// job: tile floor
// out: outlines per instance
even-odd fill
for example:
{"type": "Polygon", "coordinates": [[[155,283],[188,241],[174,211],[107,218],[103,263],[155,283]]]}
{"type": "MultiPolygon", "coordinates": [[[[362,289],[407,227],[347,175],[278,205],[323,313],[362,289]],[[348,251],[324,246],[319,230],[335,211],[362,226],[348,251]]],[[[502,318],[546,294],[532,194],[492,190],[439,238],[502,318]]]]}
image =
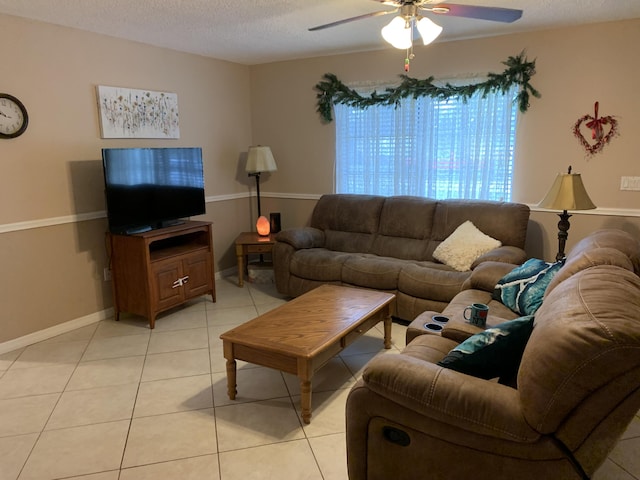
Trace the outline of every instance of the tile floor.
{"type": "MultiPolygon", "coordinates": [[[[126,316],[119,322],[108,320],[0,356],[0,480],[57,479],[112,480],[174,479],[187,480],[303,479],[346,480],[344,409],[346,395],[367,361],[377,354],[394,354],[404,346],[404,327],[394,324],[393,333],[394,347],[388,351],[383,350],[381,329],[375,328],[328,364],[314,378],[312,424],[303,426],[299,414],[299,386],[295,376],[239,362],[237,399],[231,402],[226,395],[226,372],[219,334],[284,302],[272,285],[247,284],[239,289],[232,276],[217,282],[218,302],[214,304],[207,296],[160,317],[153,332],[141,318],[126,316]]],[[[640,480],[640,417],[636,419],[594,479],[598,480],[640,480]]]]}

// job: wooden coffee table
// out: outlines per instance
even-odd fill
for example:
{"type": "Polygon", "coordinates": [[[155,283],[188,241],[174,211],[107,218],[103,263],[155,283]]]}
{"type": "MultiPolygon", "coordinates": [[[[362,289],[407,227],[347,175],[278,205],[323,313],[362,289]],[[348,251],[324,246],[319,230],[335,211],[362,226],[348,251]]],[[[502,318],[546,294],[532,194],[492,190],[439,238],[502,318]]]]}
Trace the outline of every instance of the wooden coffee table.
{"type": "Polygon", "coordinates": [[[241,360],[297,375],[300,381],[302,416],[303,421],[308,424],[311,418],[311,382],[313,374],[336,355],[380,321],[384,321],[384,348],[391,348],[391,311],[396,295],[378,291],[330,285],[323,285],[221,335],[226,360],[228,395],[233,400],[236,396],[236,360],[241,360]]]}

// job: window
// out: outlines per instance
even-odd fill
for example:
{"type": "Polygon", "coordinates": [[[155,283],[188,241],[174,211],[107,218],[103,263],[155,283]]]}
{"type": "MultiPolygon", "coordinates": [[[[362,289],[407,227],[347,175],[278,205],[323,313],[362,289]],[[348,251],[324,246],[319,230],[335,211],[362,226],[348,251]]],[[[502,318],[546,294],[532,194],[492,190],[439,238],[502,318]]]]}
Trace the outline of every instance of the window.
{"type": "Polygon", "coordinates": [[[438,199],[455,198],[510,201],[517,112],[516,96],[519,88],[515,85],[506,93],[492,93],[483,98],[480,92],[466,101],[454,98],[446,100],[426,97],[405,99],[400,106],[375,106],[364,110],[344,105],[335,105],[336,137],[336,192],[341,193],[354,193],[384,195],[413,195],[438,199]]]}

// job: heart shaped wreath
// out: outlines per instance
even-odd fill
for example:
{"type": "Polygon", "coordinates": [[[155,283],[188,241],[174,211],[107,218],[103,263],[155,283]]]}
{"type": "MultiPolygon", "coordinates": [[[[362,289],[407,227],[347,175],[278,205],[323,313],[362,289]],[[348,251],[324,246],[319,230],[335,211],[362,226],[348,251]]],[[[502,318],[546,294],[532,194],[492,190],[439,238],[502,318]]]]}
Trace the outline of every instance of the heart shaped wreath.
{"type": "Polygon", "coordinates": [[[599,102],[596,101],[594,107],[594,116],[588,114],[580,117],[574,125],[573,132],[589,155],[593,155],[601,151],[605,144],[609,143],[612,137],[618,135],[617,127],[619,122],[612,116],[598,117],[599,102]],[[581,128],[584,124],[586,128],[591,130],[591,139],[592,143],[584,137],[581,128]]]}

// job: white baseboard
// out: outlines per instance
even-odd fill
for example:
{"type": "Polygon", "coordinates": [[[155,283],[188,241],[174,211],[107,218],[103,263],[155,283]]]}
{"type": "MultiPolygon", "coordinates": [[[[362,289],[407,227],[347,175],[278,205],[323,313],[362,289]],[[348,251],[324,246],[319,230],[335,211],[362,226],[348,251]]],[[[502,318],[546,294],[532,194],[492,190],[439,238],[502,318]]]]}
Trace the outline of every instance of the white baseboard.
{"type": "Polygon", "coordinates": [[[0,355],[9,352],[40,342],[85,326],[92,324],[113,316],[113,307],[108,309],[69,321],[14,339],[8,341],[0,344],[0,355]]]}

